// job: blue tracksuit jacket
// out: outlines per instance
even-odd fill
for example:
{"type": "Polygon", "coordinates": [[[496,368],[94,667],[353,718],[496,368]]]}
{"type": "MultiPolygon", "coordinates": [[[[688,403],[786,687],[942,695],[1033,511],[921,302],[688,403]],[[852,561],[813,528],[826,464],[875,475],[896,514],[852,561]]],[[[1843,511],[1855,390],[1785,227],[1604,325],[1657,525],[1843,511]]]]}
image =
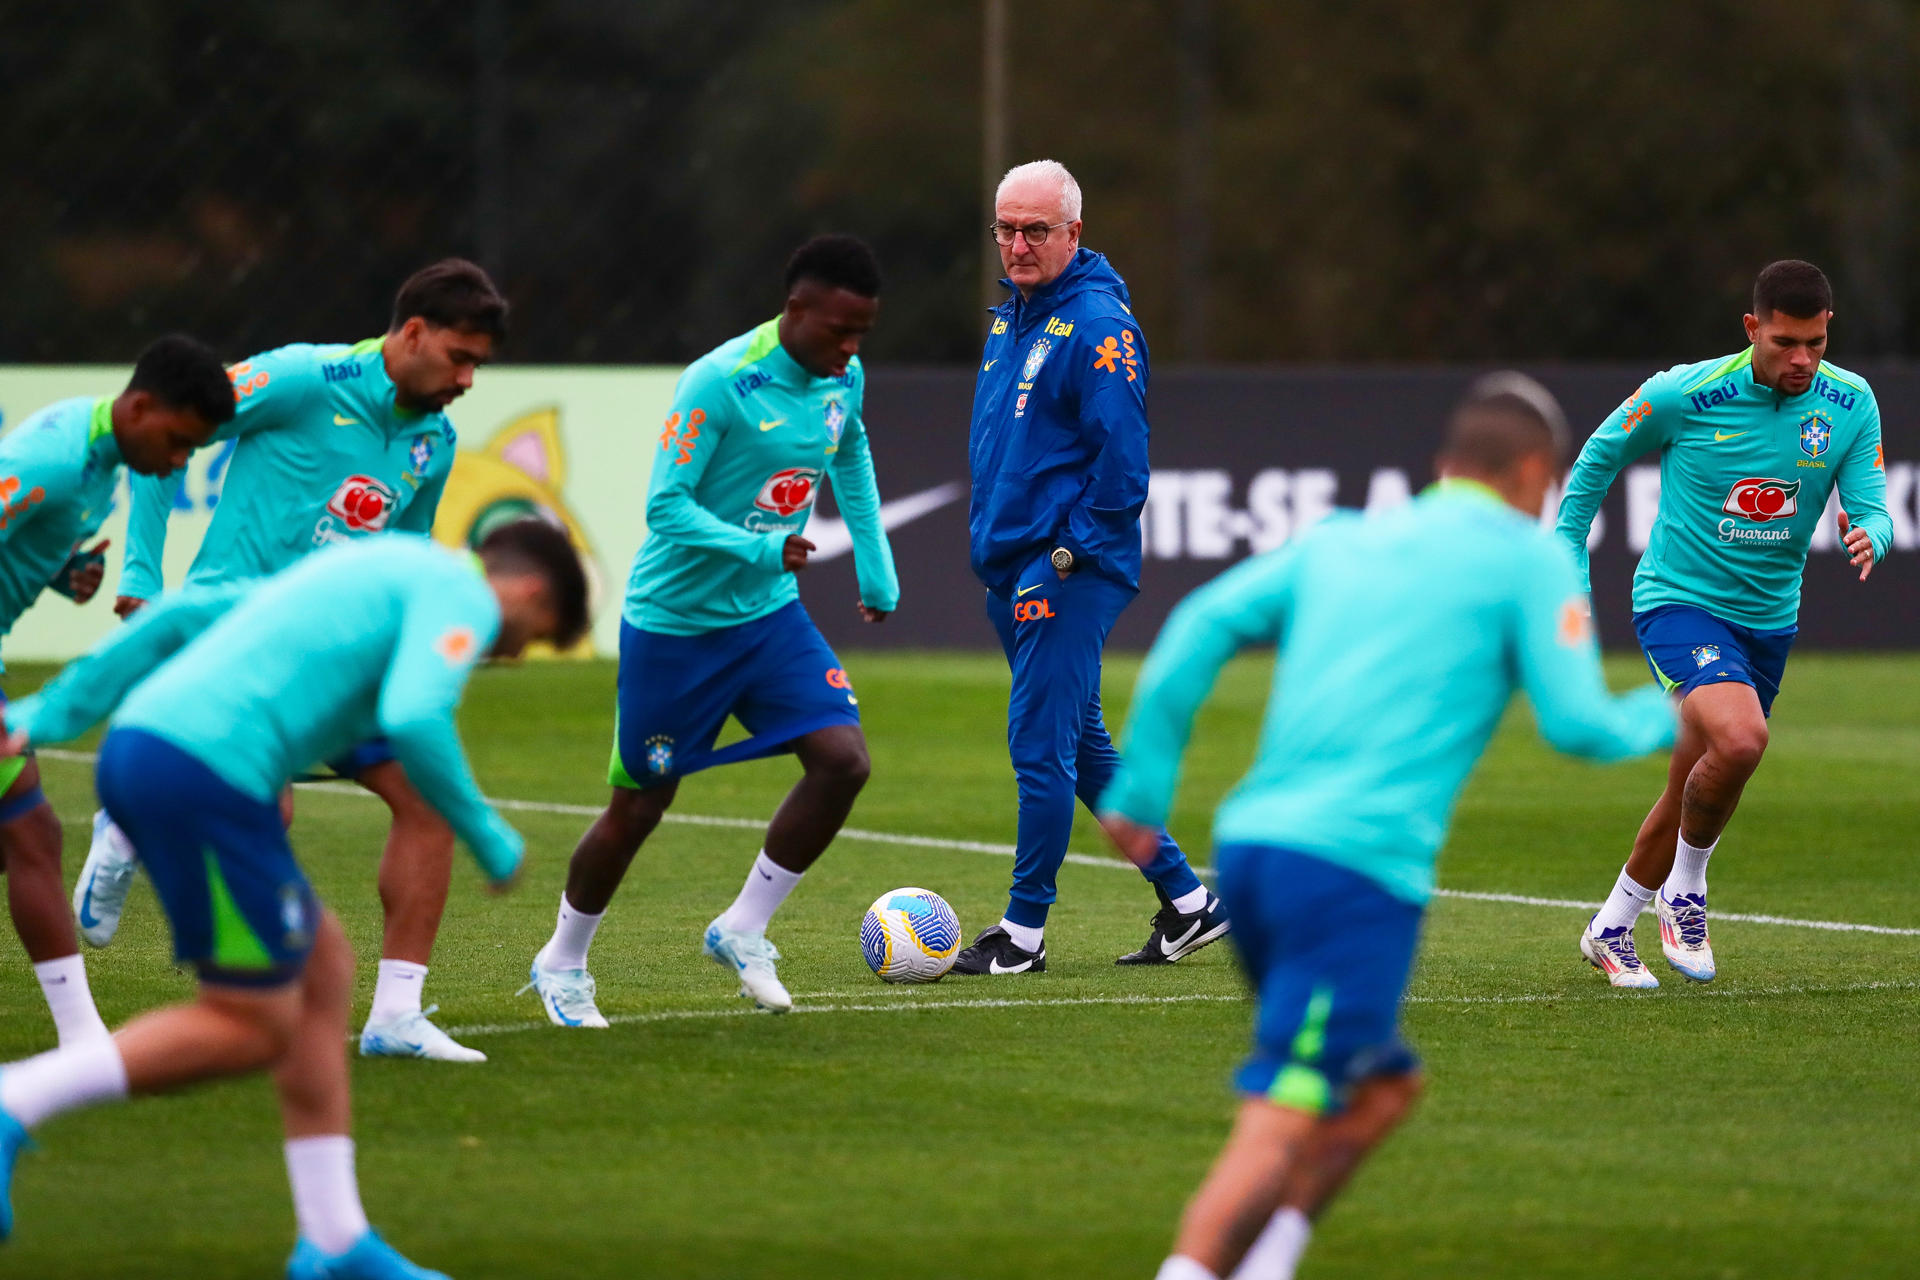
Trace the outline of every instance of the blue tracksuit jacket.
{"type": "Polygon", "coordinates": [[[969,447],[972,490],[969,516],[971,563],[988,589],[1004,593],[1021,570],[1057,545],[1071,548],[1082,568],[1136,590],[1141,566],[1140,516],[1148,491],[1147,345],[1131,309],[1127,287],[1104,256],[1083,247],[1056,281],[1025,299],[1016,291],[995,310],[976,385],[969,447]]]}

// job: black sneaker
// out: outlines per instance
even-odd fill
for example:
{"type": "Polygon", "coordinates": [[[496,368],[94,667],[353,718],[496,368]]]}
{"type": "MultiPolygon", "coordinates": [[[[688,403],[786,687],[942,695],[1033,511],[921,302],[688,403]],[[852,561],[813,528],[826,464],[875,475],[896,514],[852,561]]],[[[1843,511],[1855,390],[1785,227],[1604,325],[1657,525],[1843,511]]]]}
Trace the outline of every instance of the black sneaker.
{"type": "Polygon", "coordinates": [[[1044,972],[1046,965],[1046,954],[1044,943],[1038,952],[1028,952],[1018,946],[1003,927],[997,924],[980,933],[970,946],[961,951],[954,963],[952,973],[972,975],[1005,975],[1044,972]]]}
{"type": "Polygon", "coordinates": [[[1204,908],[1189,914],[1181,914],[1162,893],[1163,908],[1152,918],[1153,932],[1140,950],[1120,957],[1114,962],[1118,965],[1140,965],[1171,964],[1198,950],[1228,933],[1231,926],[1218,897],[1209,893],[1204,908]]]}

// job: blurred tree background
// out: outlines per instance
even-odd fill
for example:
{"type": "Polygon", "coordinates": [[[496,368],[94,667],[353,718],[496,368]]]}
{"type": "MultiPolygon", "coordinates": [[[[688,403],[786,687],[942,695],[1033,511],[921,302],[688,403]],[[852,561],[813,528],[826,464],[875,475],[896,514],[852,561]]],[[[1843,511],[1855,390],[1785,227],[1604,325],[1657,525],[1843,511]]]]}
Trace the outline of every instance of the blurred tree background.
{"type": "Polygon", "coordinates": [[[1769,258],[1804,255],[1828,268],[1840,293],[1836,358],[1903,357],[1917,301],[1908,241],[1916,0],[1618,0],[1299,3],[1294,0],[779,0],[333,0],[6,0],[0,55],[0,361],[124,361],[157,330],[189,328],[234,356],[289,340],[350,340],[382,329],[393,288],[410,269],[448,252],[474,256],[495,271],[517,306],[514,361],[672,362],[688,358],[773,312],[784,255],[809,232],[850,229],[877,245],[890,278],[874,360],[967,362],[978,349],[987,221],[985,58],[990,13],[1004,15],[1004,162],[1051,155],[1074,168],[1086,191],[1086,238],[1125,273],[1160,361],[1687,360],[1733,347],[1751,276],[1769,258]]]}

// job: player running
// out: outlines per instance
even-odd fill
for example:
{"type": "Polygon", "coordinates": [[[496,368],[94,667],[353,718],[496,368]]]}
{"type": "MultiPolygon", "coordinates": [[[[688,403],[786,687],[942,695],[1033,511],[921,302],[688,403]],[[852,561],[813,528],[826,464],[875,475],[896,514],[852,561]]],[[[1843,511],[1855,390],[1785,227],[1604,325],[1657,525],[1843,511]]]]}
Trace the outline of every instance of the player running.
{"type": "Polygon", "coordinates": [[[1767,265],[1754,285],[1753,312],[1743,317],[1750,346],[1733,356],[1675,367],[1648,379],[1589,439],[1571,472],[1556,526],[1585,571],[1588,527],[1615,475],[1636,457],[1660,452],[1660,507],[1633,585],[1634,630],[1660,684],[1682,699],[1681,726],[1664,791],[1643,822],[1616,885],[1581,935],[1580,952],[1617,987],[1652,988],[1659,983],[1637,956],[1632,927],[1652,898],[1666,958],[1684,977],[1705,983],[1717,973],[1706,921],[1706,865],[1768,743],[1767,721],[1797,628],[1801,582],[1812,536],[1837,486],[1843,543],[1863,582],[1891,547],[1879,410],[1865,379],[1824,362],[1833,297],[1826,276],[1810,263],[1788,260],[1767,265]]]}
{"type": "Polygon", "coordinates": [[[1314,1217],[1413,1104],[1420,1087],[1419,1062],[1398,1031],[1398,1013],[1453,805],[1516,688],[1525,690],[1545,739],[1563,752],[1611,761],[1671,745],[1675,717],[1659,689],[1609,697],[1573,563],[1536,520],[1564,455],[1565,425],[1555,400],[1531,378],[1498,373],[1478,382],[1451,418],[1437,465],[1442,479],[1410,505],[1369,517],[1340,513],[1283,548],[1243,563],[1193,594],[1173,613],[1143,668],[1127,728],[1122,768],[1100,801],[1103,827],[1136,864],[1155,857],[1194,717],[1227,659],[1245,646],[1278,644],[1278,671],[1253,768],[1219,808],[1214,829],[1220,892],[1258,1002],[1252,1055],[1236,1077],[1246,1099],[1222,1155],[1188,1207],[1160,1280],[1291,1277],[1314,1217]]]}
{"type": "Polygon", "coordinates": [[[240,1073],[272,1070],[286,1128],[286,1160],[300,1232],[287,1275],[398,1280],[437,1275],[409,1264],[369,1230],[354,1176],[346,1041],[353,980],[352,950],[334,914],[320,907],[290,848],[277,797],[305,765],[382,734],[425,800],[461,835],[495,889],[509,886],[521,865],[522,841],[477,792],[452,717],[475,661],[489,653],[509,657],[536,638],[569,645],[587,625],[585,574],[563,531],[525,519],[490,533],[475,558],[417,539],[387,539],[325,551],[268,580],[188,588],[160,600],[42,690],[9,709],[10,749],[71,739],[118,706],[100,750],[96,782],[108,812],[135,843],[173,930],[176,957],[199,971],[199,998],[140,1016],[119,1031],[0,1068],[0,1239],[10,1233],[12,1166],[30,1128],[77,1107],[240,1073]]]}
{"type": "MultiPolygon", "coordinates": [[[[184,466],[190,453],[234,415],[234,395],[216,354],[190,337],[171,335],[155,341],[140,354],[127,387],[117,397],[73,397],[34,413],[0,440],[0,636],[4,636],[47,587],[84,605],[102,584],[105,542],[83,549],[110,512],[123,465],[138,474],[164,475],[184,466]]],[[[0,868],[6,872],[11,917],[47,1000],[61,1045],[108,1034],[92,999],[61,877],[62,833],[60,822],[42,793],[37,763],[29,756],[0,757],[0,868]]]]}
{"type": "Polygon", "coordinates": [[[814,545],[801,536],[821,481],[828,478],[855,546],[862,618],[879,624],[898,606],[898,586],[862,415],[864,373],[857,352],[879,309],[880,273],[872,251],[856,237],[833,235],[808,240],[788,261],[783,313],[698,359],[681,377],[653,459],[646,511],[649,534],[634,560],[622,619],[610,804],[581,839],[572,857],[554,934],[533,959],[528,985],[557,1026],[606,1027],[586,965],[589,945],[631,860],[674,800],[681,777],[717,765],[793,751],[804,774],[781,804],[735,902],[704,931],[703,952],[739,979],[741,994],[768,1011],[785,1012],[793,1003],[775,968],[779,954],[764,932],[773,915],[842,826],[870,771],[856,696],[844,669],[799,602],[796,579],[814,545]],[[715,750],[715,738],[731,714],[752,736],[715,750]]]}
{"type": "MultiPolygon", "coordinates": [[[[319,547],[388,530],[428,535],[455,452],[455,431],[443,410],[471,386],[475,371],[504,339],[508,305],[478,265],[450,258],[415,273],[399,289],[387,334],[349,346],[297,344],[272,350],[230,368],[240,410],[228,435],[238,437],[210,527],[185,581],[189,584],[222,583],[274,574],[319,547]]],[[[382,798],[393,818],[378,876],[386,927],[373,1003],[360,1043],[362,1054],[479,1062],[485,1054],[457,1043],[429,1021],[421,1006],[422,989],[451,878],[454,835],[421,796],[385,742],[359,743],[328,764],[382,798]]],[[[73,899],[84,937],[95,946],[106,946],[116,930],[134,872],[134,851],[102,815],[73,899]]],[[[127,614],[161,589],[160,563],[176,483],[136,485],[118,610],[127,614]]]]}

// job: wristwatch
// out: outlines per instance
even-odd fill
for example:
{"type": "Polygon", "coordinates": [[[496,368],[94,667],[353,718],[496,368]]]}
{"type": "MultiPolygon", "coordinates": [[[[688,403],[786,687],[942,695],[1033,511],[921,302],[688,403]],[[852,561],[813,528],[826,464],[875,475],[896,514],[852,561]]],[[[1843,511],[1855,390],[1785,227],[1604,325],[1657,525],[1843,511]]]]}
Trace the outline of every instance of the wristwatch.
{"type": "Polygon", "coordinates": [[[1073,552],[1068,547],[1060,546],[1053,549],[1050,556],[1050,561],[1052,565],[1059,573],[1066,574],[1073,572],[1076,564],[1076,559],[1073,552]]]}

